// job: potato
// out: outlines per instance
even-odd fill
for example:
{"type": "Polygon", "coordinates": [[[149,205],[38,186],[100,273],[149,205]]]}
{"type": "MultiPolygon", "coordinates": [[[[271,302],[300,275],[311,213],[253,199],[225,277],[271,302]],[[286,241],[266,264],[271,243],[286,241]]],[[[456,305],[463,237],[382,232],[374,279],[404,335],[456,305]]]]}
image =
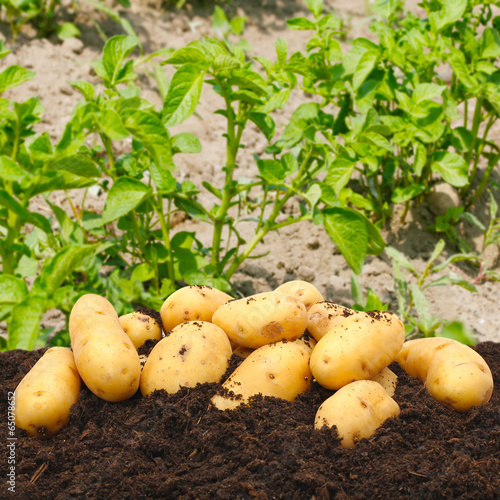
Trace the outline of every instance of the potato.
{"type": "Polygon", "coordinates": [[[397,362],[410,376],[417,377],[424,383],[430,395],[436,400],[461,412],[465,412],[473,407],[483,405],[490,400],[494,386],[493,378],[490,369],[482,357],[470,347],[448,338],[435,337],[410,340],[404,344],[397,358],[397,362]]]}
{"type": "Polygon", "coordinates": [[[318,341],[330,330],[349,317],[359,315],[363,316],[365,313],[356,311],[329,301],[315,303],[308,311],[308,318],[307,331],[318,341]]]}
{"type": "Polygon", "coordinates": [[[345,448],[354,448],[361,439],[371,437],[375,432],[387,419],[399,416],[400,412],[399,405],[391,398],[380,384],[371,380],[359,380],[346,385],[322,403],[316,414],[314,426],[318,430],[326,426],[330,428],[335,426],[341,442],[341,446],[345,448]]]}
{"type": "Polygon", "coordinates": [[[212,322],[222,328],[233,342],[243,347],[256,348],[282,339],[291,340],[298,338],[304,333],[307,323],[307,312],[303,303],[295,297],[278,292],[264,292],[245,298],[228,302],[217,309],[212,318],[212,322]]]}
{"type": "MultiPolygon", "coordinates": [[[[302,336],[292,341],[295,343],[306,349],[309,355],[311,354],[313,349],[317,342],[311,337],[305,333],[302,336]]],[[[233,354],[236,354],[241,357],[247,358],[249,354],[253,352],[255,349],[238,346],[233,352],[233,354]]]]}
{"type": "Polygon", "coordinates": [[[69,320],[69,332],[76,365],[81,377],[89,389],[100,398],[110,402],[119,402],[129,398],[135,394],[139,386],[141,367],[138,354],[130,338],[126,335],[121,326],[116,311],[107,299],[98,295],[85,294],[75,304],[71,312],[69,320]]]}
{"type": "Polygon", "coordinates": [[[310,365],[312,374],[319,383],[326,388],[336,390],[356,380],[370,379],[395,360],[405,340],[405,331],[402,323],[396,315],[385,312],[372,312],[362,316],[357,315],[349,317],[332,329],[319,340],[311,355],[310,365]]]}
{"type": "Polygon", "coordinates": [[[19,428],[23,429],[31,436],[38,438],[48,438],[58,433],[62,427],[68,423],[71,406],[77,402],[81,385],[81,379],[76,367],[73,353],[69,348],[61,347],[52,347],[43,355],[26,375],[18,385],[15,391],[15,425],[19,428]]]}
{"type": "Polygon", "coordinates": [[[119,321],[122,328],[131,340],[137,350],[149,339],[158,340],[162,339],[162,331],[161,327],[155,319],[147,314],[138,311],[126,314],[119,317],[119,321]]]}
{"type": "Polygon", "coordinates": [[[276,292],[279,292],[294,296],[303,302],[307,310],[308,310],[315,304],[324,300],[323,297],[317,288],[313,285],[305,281],[299,280],[294,280],[282,284],[275,289],[276,292]]]}
{"type": "Polygon", "coordinates": [[[167,393],[175,393],[182,387],[195,387],[198,383],[219,382],[229,366],[229,361],[232,355],[232,349],[228,338],[224,331],[212,323],[198,321],[183,323],[174,328],[168,335],[156,344],[149,355],[142,372],[140,386],[143,395],[147,395],[156,390],[164,389],[167,393]]]}
{"type": "Polygon", "coordinates": [[[167,332],[183,322],[192,321],[202,321],[211,322],[213,314],[219,307],[232,299],[232,297],[221,291],[208,286],[195,285],[181,288],[170,295],[163,304],[160,310],[164,331],[167,332]]]}
{"type": "Polygon", "coordinates": [[[216,395],[211,399],[214,406],[220,410],[233,409],[244,403],[249,403],[250,399],[256,395],[271,396],[291,401],[295,399],[297,395],[309,389],[312,378],[308,365],[309,357],[307,350],[295,342],[282,341],[260,347],[251,353],[235,370],[223,385],[224,393],[220,395],[216,395]]]}
{"type": "Polygon", "coordinates": [[[380,372],[371,379],[371,380],[375,381],[381,385],[385,389],[389,396],[393,397],[395,393],[397,385],[398,379],[397,375],[387,367],[380,372]]]}

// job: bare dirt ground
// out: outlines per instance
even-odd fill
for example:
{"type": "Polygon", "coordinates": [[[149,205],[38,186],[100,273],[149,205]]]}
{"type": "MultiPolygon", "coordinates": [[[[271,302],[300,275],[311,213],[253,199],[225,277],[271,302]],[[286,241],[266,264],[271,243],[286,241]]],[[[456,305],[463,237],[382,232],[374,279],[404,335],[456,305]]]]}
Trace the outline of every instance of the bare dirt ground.
{"type": "MultiPolygon", "coordinates": [[[[66,82],[79,79],[97,82],[91,65],[101,54],[103,42],[94,26],[96,20],[108,36],[123,32],[115,22],[93,12],[82,2],[76,22],[82,33],[81,39],[71,39],[61,44],[56,39],[41,40],[27,34],[21,35],[17,43],[12,44],[6,29],[2,33],[13,52],[2,61],[2,66],[20,64],[37,73],[29,83],[9,91],[9,98],[21,100],[39,94],[46,111],[39,131],[48,131],[54,139],[58,139],[80,95],[66,82]]],[[[343,258],[321,228],[307,222],[284,228],[279,234],[270,234],[256,252],[266,256],[248,262],[234,277],[235,286],[246,295],[271,289],[290,279],[304,279],[317,286],[325,298],[348,306],[352,304],[350,289],[351,273],[343,258]]],[[[165,6],[139,0],[132,0],[132,8],[120,12],[132,23],[147,53],[163,48],[178,48],[206,34],[213,34],[211,27],[212,2],[191,2],[183,11],[176,11],[165,6]]],[[[431,312],[448,320],[459,319],[471,326],[478,340],[500,342],[500,314],[498,306],[500,299],[500,284],[496,282],[477,283],[477,293],[470,293],[456,286],[430,288],[426,293],[431,305],[431,312]]],[[[251,55],[269,55],[273,50],[275,38],[280,37],[287,41],[290,53],[303,48],[308,36],[307,32],[289,31],[286,26],[286,18],[307,14],[304,2],[279,0],[248,2],[234,0],[227,9],[230,14],[246,15],[248,20],[243,36],[252,46],[251,55]]],[[[180,158],[178,176],[198,182],[209,179],[215,186],[222,181],[221,167],[225,156],[223,133],[225,120],[213,113],[219,103],[205,96],[196,115],[178,128],[195,133],[201,139],[203,154],[180,158]]],[[[435,204],[427,203],[414,210],[402,224],[397,215],[383,231],[387,243],[404,252],[418,270],[422,270],[440,236],[426,230],[439,212],[435,204]]],[[[395,311],[397,307],[390,259],[384,255],[369,258],[359,280],[364,288],[371,287],[395,311]]],[[[370,35],[364,0],[336,1],[325,2],[326,10],[335,9],[350,27],[349,38],[370,35]]],[[[256,169],[251,155],[263,153],[266,143],[255,130],[247,130],[243,139],[246,149],[239,163],[241,175],[247,175],[256,169]]],[[[210,242],[210,228],[191,220],[185,220],[175,229],[195,231],[201,241],[210,242]]],[[[144,97],[160,105],[160,98],[151,79],[143,74],[144,97]]],[[[486,258],[490,269],[500,270],[499,247],[489,249],[486,258]]],[[[288,115],[305,97],[297,92],[282,115],[288,115]]],[[[48,313],[44,326],[61,326],[61,316],[48,313]]],[[[476,215],[485,222],[485,197],[474,208],[476,215]]],[[[454,269],[473,282],[476,272],[475,268],[454,269]]],[[[471,228],[464,228],[467,236],[474,239],[479,250],[482,238],[471,228]]],[[[250,224],[241,231],[246,238],[253,236],[250,224]]],[[[102,207],[103,200],[95,198],[88,201],[102,207]]],[[[453,254],[456,250],[450,244],[446,249],[446,255],[453,254]]],[[[298,208],[292,204],[288,209],[292,214],[298,208]]],[[[498,181],[498,168],[494,177],[498,181]]]]}

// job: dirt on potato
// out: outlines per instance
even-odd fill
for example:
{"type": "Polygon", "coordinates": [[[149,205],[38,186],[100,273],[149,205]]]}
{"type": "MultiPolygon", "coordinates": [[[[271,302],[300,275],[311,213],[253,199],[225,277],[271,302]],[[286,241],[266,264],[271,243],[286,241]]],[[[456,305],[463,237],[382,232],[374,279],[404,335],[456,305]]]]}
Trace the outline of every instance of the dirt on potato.
{"type": "MultiPolygon", "coordinates": [[[[293,403],[271,398],[261,398],[232,412],[221,412],[210,406],[210,399],[220,388],[220,384],[205,384],[170,395],[161,390],[145,398],[138,394],[123,403],[110,403],[99,399],[83,386],[79,401],[71,410],[70,423],[52,439],[44,441],[28,438],[24,431],[17,430],[15,445],[15,493],[10,493],[3,475],[1,498],[43,499],[97,498],[248,499],[438,499],[499,499],[500,488],[500,343],[484,342],[475,347],[491,368],[496,386],[490,403],[465,413],[458,413],[433,400],[419,381],[408,376],[394,363],[390,367],[399,377],[395,398],[401,408],[401,417],[386,422],[371,439],[361,441],[354,450],[341,448],[334,430],[315,431],[313,427],[315,413],[322,402],[333,393],[315,384],[293,403]]],[[[1,411],[0,434],[7,443],[7,397],[43,352],[12,351],[0,353],[1,411]]],[[[226,378],[240,361],[234,356],[226,378]]]]}

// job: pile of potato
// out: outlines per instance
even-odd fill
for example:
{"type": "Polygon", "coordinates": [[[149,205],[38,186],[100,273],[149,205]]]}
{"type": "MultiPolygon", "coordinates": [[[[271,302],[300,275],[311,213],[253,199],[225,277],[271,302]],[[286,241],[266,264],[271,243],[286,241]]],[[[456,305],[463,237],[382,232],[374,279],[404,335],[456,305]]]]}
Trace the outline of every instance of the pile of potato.
{"type": "Polygon", "coordinates": [[[405,341],[404,325],[396,315],[386,312],[360,312],[326,301],[314,286],[302,281],[290,281],[271,291],[236,300],[223,292],[206,286],[187,286],[169,296],[160,310],[162,326],[149,315],[137,312],[119,317],[111,304],[103,297],[91,294],[84,295],[74,304],[69,323],[71,348],[55,347],[48,350],[16,388],[16,425],[37,438],[53,437],[68,421],[71,406],[78,400],[81,381],[98,397],[111,402],[120,402],[133,396],[139,388],[144,397],[162,389],[170,393],[205,382],[219,382],[227,371],[233,352],[245,358],[223,384],[221,392],[212,398],[212,406],[222,411],[229,411],[243,404],[250,404],[255,395],[272,396],[291,401],[309,388],[313,380],[334,392],[317,410],[314,426],[318,429],[335,426],[343,447],[352,448],[360,440],[371,436],[385,420],[399,415],[400,409],[394,398],[397,376],[387,367],[395,361],[412,376],[420,378],[435,399],[460,411],[484,404],[490,399],[493,389],[492,375],[484,360],[471,348],[449,339],[434,338],[405,341]],[[158,340],[142,367],[137,349],[148,339],[158,340]]]}

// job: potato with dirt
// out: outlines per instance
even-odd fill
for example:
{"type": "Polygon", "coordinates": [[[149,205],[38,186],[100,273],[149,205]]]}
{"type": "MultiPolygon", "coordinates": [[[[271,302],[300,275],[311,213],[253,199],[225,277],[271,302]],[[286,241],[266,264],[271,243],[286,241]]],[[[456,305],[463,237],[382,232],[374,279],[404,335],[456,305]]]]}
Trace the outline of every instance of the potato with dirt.
{"type": "Polygon", "coordinates": [[[220,410],[233,409],[240,405],[249,403],[253,397],[259,394],[263,396],[271,396],[291,401],[295,400],[296,396],[309,389],[312,380],[312,376],[309,367],[309,354],[306,348],[294,342],[281,341],[263,346],[250,353],[223,384],[223,393],[215,395],[212,399],[214,406],[220,410]]]}
{"type": "Polygon", "coordinates": [[[396,359],[398,363],[410,376],[419,378],[424,384],[430,395],[436,400],[460,412],[465,412],[474,407],[486,404],[490,399],[493,392],[494,383],[490,368],[482,357],[470,347],[448,338],[436,337],[410,340],[405,342],[396,359]]]}
{"type": "Polygon", "coordinates": [[[220,306],[233,299],[231,296],[217,289],[208,286],[198,285],[193,285],[181,288],[172,293],[165,301],[160,310],[161,319],[163,324],[164,331],[167,332],[184,322],[193,321],[200,321],[211,322],[213,314],[220,306]]]}
{"type": "Polygon", "coordinates": [[[399,416],[400,412],[399,405],[389,395],[381,385],[371,380],[359,380],[344,386],[323,402],[316,413],[314,427],[318,430],[325,426],[329,428],[336,427],[338,435],[341,440],[341,446],[345,448],[354,448],[361,439],[371,437],[375,432],[387,419],[399,416]]]}
{"type": "Polygon", "coordinates": [[[224,331],[210,322],[195,321],[182,323],[176,327],[164,338],[155,345],[148,357],[141,375],[140,387],[143,395],[148,395],[157,390],[163,389],[169,393],[175,393],[183,387],[195,387],[198,383],[219,382],[229,366],[229,362],[232,355],[232,349],[228,338],[224,331]]]}
{"type": "Polygon", "coordinates": [[[162,329],[159,323],[151,316],[140,311],[137,311],[119,316],[119,321],[122,328],[131,340],[137,350],[148,340],[160,340],[162,337],[162,329]]]}
{"type": "Polygon", "coordinates": [[[42,356],[20,382],[15,390],[15,425],[19,428],[23,429],[31,436],[42,439],[51,437],[58,433],[62,427],[68,424],[71,406],[77,402],[80,393],[81,379],[77,369],[72,351],[65,347],[52,347],[42,356]]]}
{"type": "Polygon", "coordinates": [[[327,389],[336,390],[356,380],[370,379],[375,376],[396,359],[405,339],[405,332],[403,324],[395,314],[384,312],[372,311],[362,315],[354,315],[347,318],[324,335],[316,345],[311,355],[310,365],[312,374],[318,382],[327,389]]]}
{"type": "Polygon", "coordinates": [[[312,284],[302,280],[293,280],[284,283],[276,288],[275,291],[296,297],[303,302],[307,310],[308,310],[315,304],[324,300],[320,291],[312,284]]]}
{"type": "Polygon", "coordinates": [[[318,341],[330,330],[349,317],[354,316],[364,316],[365,312],[360,312],[340,305],[330,301],[323,301],[315,304],[308,310],[308,318],[307,331],[313,336],[316,341],[318,341]]]}
{"type": "Polygon", "coordinates": [[[240,346],[256,349],[264,345],[284,339],[293,340],[299,337],[304,333],[307,323],[307,311],[303,303],[295,297],[278,292],[263,292],[244,298],[228,302],[217,309],[212,318],[212,322],[224,330],[232,342],[240,346]]]}
{"type": "Polygon", "coordinates": [[[69,332],[76,365],[82,379],[90,390],[98,397],[110,402],[118,402],[128,399],[136,393],[139,386],[141,367],[138,353],[131,340],[122,329],[117,313],[111,303],[104,297],[93,294],[86,294],[79,298],[72,309],[69,320],[69,332]]]}

